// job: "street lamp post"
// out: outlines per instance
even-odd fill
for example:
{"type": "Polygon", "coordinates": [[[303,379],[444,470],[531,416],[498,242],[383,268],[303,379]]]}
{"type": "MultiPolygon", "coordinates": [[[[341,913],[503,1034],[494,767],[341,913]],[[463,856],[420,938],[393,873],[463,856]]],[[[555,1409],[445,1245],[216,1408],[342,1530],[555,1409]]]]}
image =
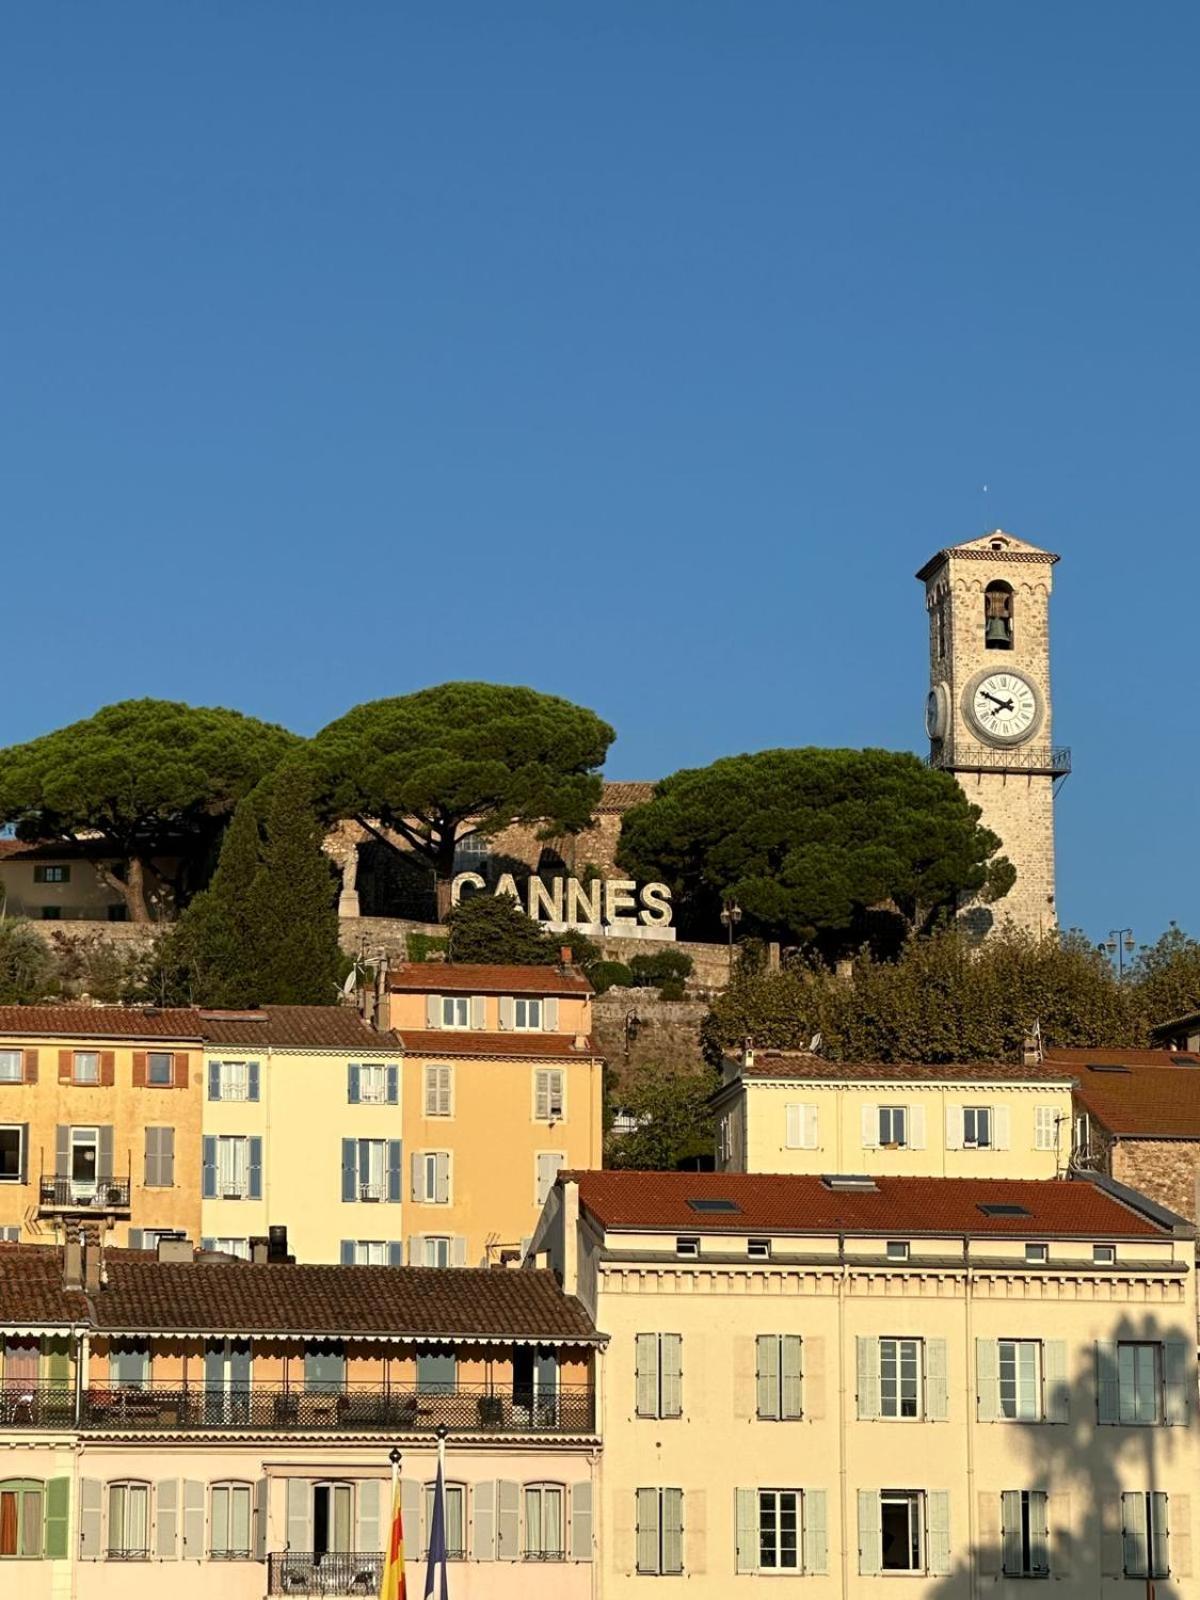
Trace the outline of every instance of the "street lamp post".
{"type": "Polygon", "coordinates": [[[731,950],[733,945],[735,928],[742,918],[743,912],[736,900],[731,898],[725,901],[719,918],[728,931],[728,942],[731,950]]]}
{"type": "Polygon", "coordinates": [[[1126,954],[1131,955],[1136,947],[1132,928],[1120,928],[1114,930],[1110,930],[1107,939],[1100,944],[1099,948],[1106,951],[1110,958],[1115,956],[1118,968],[1118,980],[1123,981],[1126,954]]]}

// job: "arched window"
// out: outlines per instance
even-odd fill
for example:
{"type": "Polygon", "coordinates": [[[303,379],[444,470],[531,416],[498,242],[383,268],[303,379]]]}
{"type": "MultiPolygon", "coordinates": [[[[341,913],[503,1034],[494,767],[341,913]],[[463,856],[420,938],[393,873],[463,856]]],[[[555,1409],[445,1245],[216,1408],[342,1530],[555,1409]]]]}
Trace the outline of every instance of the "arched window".
{"type": "Polygon", "coordinates": [[[43,1483],[37,1480],[27,1479],[12,1479],[0,1482],[0,1557],[41,1557],[43,1545],[43,1483]]]}
{"type": "Polygon", "coordinates": [[[1012,649],[1014,633],[1014,596],[1011,586],[1001,579],[989,584],[985,591],[985,646],[989,649],[1012,649]]]}
{"type": "MultiPolygon", "coordinates": [[[[465,1559],[466,1497],[467,1491],[463,1483],[445,1482],[444,1487],[446,1553],[449,1560],[465,1559]]],[[[423,1551],[427,1555],[433,1520],[436,1481],[424,1484],[424,1525],[423,1551]]]]}
{"type": "Polygon", "coordinates": [[[561,1485],[548,1484],[526,1484],[524,1488],[524,1510],[525,1532],[524,1558],[528,1560],[561,1561],[565,1556],[564,1490],[561,1485]]]}

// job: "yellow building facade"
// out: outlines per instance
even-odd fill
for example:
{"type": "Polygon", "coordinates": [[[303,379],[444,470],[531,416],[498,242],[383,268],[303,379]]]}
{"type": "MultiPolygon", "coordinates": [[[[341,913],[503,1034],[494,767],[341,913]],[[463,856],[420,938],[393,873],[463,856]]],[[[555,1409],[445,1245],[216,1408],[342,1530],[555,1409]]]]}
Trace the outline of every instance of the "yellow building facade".
{"type": "Polygon", "coordinates": [[[804,1053],[748,1051],[742,1059],[724,1062],[722,1085],[714,1098],[718,1170],[731,1172],[840,1173],[856,1172],[899,1176],[1052,1178],[1066,1171],[1072,1151],[1072,1073],[1061,1066],[997,1064],[891,1065],[832,1063],[804,1053]]]}
{"type": "Polygon", "coordinates": [[[562,1178],[532,1245],[532,1259],[552,1265],[609,1338],[602,1388],[601,1595],[657,1593],[723,1598],[797,1579],[813,1600],[885,1595],[944,1600],[1027,1595],[1030,1579],[1048,1579],[1063,1600],[1133,1600],[1154,1583],[1157,1600],[1200,1594],[1193,1567],[1197,1471],[1195,1242],[1192,1228],[1116,1186],[1077,1180],[844,1179],[775,1175],[596,1173],[562,1178]]]}

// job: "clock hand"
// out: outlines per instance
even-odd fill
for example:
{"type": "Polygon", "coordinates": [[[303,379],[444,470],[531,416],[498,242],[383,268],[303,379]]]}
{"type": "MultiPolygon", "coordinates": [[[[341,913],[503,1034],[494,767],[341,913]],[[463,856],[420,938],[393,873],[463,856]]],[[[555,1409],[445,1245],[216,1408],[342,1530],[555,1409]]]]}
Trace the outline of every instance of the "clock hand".
{"type": "Polygon", "coordinates": [[[985,691],[982,691],[983,697],[989,699],[998,709],[1012,711],[1014,707],[1012,699],[1002,701],[998,698],[985,691]]]}

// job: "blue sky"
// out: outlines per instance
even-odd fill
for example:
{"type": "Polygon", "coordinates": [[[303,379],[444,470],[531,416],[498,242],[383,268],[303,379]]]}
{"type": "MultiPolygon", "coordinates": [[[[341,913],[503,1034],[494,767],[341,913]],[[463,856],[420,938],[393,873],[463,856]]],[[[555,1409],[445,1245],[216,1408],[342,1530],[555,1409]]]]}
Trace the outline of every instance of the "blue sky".
{"type": "Polygon", "coordinates": [[[122,697],[146,694],[233,705],[309,733],[355,702],[459,676],[523,682],[591,704],[619,728],[610,775],[647,778],[738,750],[806,743],[921,748],[926,626],[914,570],[936,548],[996,524],[1062,553],[1054,602],[1055,733],[1076,759],[1058,807],[1061,916],[1099,937],[1116,922],[1150,937],[1172,917],[1200,932],[1197,898],[1196,402],[1200,12],[1186,6],[797,3],[361,3],[43,4],[0,18],[0,503],[8,674],[0,744],[26,738],[122,697]]]}

